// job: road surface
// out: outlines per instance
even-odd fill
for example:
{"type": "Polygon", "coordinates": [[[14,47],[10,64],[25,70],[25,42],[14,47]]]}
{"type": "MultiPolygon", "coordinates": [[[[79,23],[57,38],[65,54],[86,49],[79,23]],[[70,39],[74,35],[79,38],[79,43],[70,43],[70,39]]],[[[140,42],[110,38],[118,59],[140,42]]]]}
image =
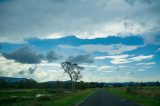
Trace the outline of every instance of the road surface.
{"type": "Polygon", "coordinates": [[[128,102],[125,100],[120,99],[117,97],[116,97],[109,93],[101,89],[98,90],[86,100],[78,106],[139,106],[135,104],[134,103],[128,102]]]}

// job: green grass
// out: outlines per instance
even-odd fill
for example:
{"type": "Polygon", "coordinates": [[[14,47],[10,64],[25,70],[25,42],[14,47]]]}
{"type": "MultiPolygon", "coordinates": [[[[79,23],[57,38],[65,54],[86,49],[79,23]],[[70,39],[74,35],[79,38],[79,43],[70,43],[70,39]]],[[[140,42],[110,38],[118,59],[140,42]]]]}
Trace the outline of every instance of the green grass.
{"type": "Polygon", "coordinates": [[[87,90],[76,92],[78,93],[72,93],[74,94],[67,96],[69,95],[61,97],[58,99],[54,101],[48,102],[46,102],[45,106],[54,106],[52,105],[57,106],[71,106],[75,105],[75,104],[80,102],[84,100],[94,92],[94,90],[92,89],[87,89],[87,90]]]}
{"type": "MultiPolygon", "coordinates": [[[[140,94],[138,95],[130,93],[127,93],[126,90],[128,88],[124,87],[114,87],[114,88],[113,87],[105,89],[115,95],[119,96],[121,98],[126,99],[132,101],[133,101],[138,104],[142,106],[160,106],[160,99],[156,99],[152,98],[149,96],[140,95],[140,94]]],[[[160,87],[145,87],[142,89],[146,90],[150,90],[154,93],[155,90],[159,90],[160,87]]]]}
{"type": "Polygon", "coordinates": [[[160,86],[147,86],[143,87],[143,89],[150,90],[160,90],[160,86]]]}
{"type": "Polygon", "coordinates": [[[94,90],[93,89],[89,89],[77,91],[72,93],[73,92],[67,93],[64,92],[67,90],[49,89],[51,90],[39,89],[27,89],[25,90],[6,90],[0,91],[0,100],[2,100],[3,100],[4,97],[6,101],[7,99],[7,102],[2,102],[0,101],[0,104],[2,106],[72,106],[81,101],[85,100],[88,96],[94,92],[94,90]],[[45,98],[41,98],[39,101],[35,96],[37,94],[48,94],[52,95],[46,98],[49,100],[45,100],[45,98]],[[15,100],[9,99],[13,96],[16,96],[21,97],[15,100]],[[32,97],[29,99],[23,99],[24,96],[28,97],[28,96],[32,97]]]}
{"type": "Polygon", "coordinates": [[[48,92],[43,89],[12,89],[10,90],[1,90],[0,93],[0,99],[5,97],[18,96],[35,96],[37,94],[47,94],[48,92]]]}

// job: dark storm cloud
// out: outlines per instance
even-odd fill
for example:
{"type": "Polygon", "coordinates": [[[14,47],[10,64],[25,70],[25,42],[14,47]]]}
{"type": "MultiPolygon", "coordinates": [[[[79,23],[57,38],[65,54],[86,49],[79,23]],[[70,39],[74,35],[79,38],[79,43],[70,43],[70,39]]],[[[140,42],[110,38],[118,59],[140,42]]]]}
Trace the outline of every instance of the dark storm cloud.
{"type": "Polygon", "coordinates": [[[7,59],[13,60],[20,63],[35,64],[37,64],[41,62],[41,60],[47,60],[49,62],[53,62],[51,61],[57,60],[61,58],[62,58],[62,56],[54,51],[54,50],[49,51],[46,55],[44,55],[40,53],[38,53],[32,50],[31,47],[27,46],[20,48],[19,49],[14,51],[10,53],[2,53],[3,56],[7,59]]]}
{"type": "Polygon", "coordinates": [[[63,57],[57,53],[53,50],[52,50],[48,52],[46,56],[46,60],[47,58],[48,62],[53,62],[51,61],[57,60],[63,57]]]}
{"type": "Polygon", "coordinates": [[[41,61],[42,56],[40,54],[36,53],[35,52],[30,49],[32,48],[25,46],[27,47],[23,47],[17,50],[10,53],[2,53],[2,54],[5,58],[13,60],[17,62],[23,63],[34,64],[40,63],[41,61]]]}
{"type": "Polygon", "coordinates": [[[67,61],[77,63],[93,63],[94,61],[93,57],[91,57],[91,56],[87,54],[88,55],[80,55],[74,56],[70,56],[65,60],[67,61]]]}

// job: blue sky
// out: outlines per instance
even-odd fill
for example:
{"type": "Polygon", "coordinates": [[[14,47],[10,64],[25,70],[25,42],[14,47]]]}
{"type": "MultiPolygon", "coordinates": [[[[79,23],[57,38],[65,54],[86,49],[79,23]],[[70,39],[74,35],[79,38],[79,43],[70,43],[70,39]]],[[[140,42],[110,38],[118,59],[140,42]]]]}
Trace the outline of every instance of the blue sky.
{"type": "Polygon", "coordinates": [[[160,57],[160,16],[158,10],[160,6],[160,2],[153,0],[134,0],[136,1],[128,0],[85,0],[87,1],[81,0],[77,1],[71,0],[39,0],[32,1],[24,0],[12,0],[14,1],[6,0],[0,0],[0,76],[19,77],[32,78],[39,82],[55,80],[60,80],[64,81],[70,79],[65,75],[63,74],[63,70],[60,65],[61,62],[68,61],[77,63],[85,68],[82,72],[84,81],[113,82],[140,81],[160,81],[160,69],[159,71],[160,63],[159,59],[160,57]]]}

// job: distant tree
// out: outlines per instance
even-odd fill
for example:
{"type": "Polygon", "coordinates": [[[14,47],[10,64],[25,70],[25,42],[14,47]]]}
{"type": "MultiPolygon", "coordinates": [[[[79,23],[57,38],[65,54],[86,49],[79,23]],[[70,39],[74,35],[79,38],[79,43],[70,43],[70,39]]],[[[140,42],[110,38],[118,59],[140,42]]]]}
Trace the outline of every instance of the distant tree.
{"type": "Polygon", "coordinates": [[[1,79],[0,82],[0,86],[1,84],[0,88],[6,88],[7,86],[7,82],[5,80],[1,79]]]}
{"type": "Polygon", "coordinates": [[[155,84],[155,86],[160,86],[160,85],[159,81],[156,81],[155,84]]]}
{"type": "Polygon", "coordinates": [[[81,79],[83,76],[82,77],[81,72],[84,68],[79,66],[77,63],[63,62],[62,61],[61,66],[64,70],[64,73],[68,74],[70,78],[71,82],[72,90],[73,90],[75,85],[77,81],[81,79]]]}

